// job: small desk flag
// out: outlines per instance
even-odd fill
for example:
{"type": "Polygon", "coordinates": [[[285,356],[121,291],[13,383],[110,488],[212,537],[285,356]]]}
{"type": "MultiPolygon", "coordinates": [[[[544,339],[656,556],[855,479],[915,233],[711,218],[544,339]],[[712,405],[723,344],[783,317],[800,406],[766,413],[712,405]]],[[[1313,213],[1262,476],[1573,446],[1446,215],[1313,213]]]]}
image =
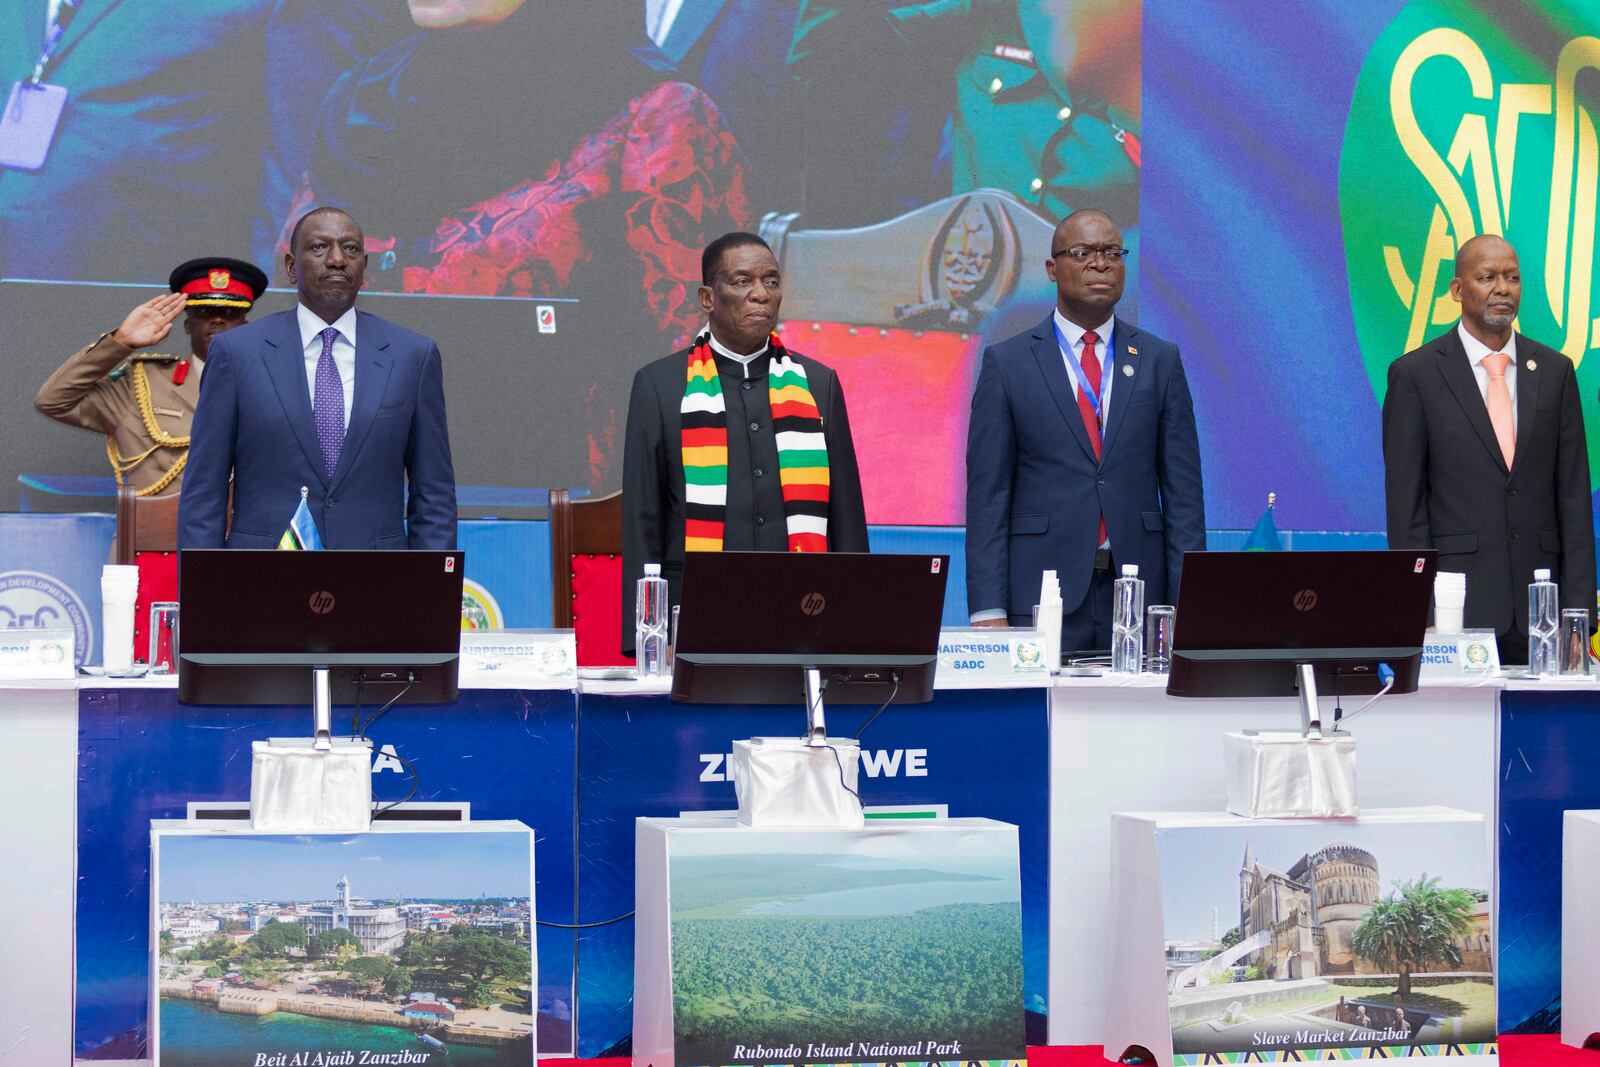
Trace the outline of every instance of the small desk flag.
{"type": "Polygon", "coordinates": [[[1252,530],[1243,546],[1243,551],[1283,551],[1283,544],[1274,522],[1275,493],[1270,493],[1267,508],[1252,530]]]}
{"type": "Polygon", "coordinates": [[[308,487],[301,487],[301,498],[288,526],[277,545],[278,550],[323,550],[323,544],[308,505],[308,487]]]}

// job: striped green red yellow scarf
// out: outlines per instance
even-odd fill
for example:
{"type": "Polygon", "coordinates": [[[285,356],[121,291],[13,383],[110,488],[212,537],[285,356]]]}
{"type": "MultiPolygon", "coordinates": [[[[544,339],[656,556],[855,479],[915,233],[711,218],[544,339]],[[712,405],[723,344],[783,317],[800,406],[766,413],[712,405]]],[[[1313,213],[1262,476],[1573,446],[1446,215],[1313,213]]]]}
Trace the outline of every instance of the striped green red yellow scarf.
{"type": "MultiPolygon", "coordinates": [[[[821,416],[808,386],[805,368],[788,353],[775,333],[770,339],[769,399],[778,451],[780,480],[790,552],[826,552],[830,481],[827,451],[821,416]]],[[[680,406],[682,459],[686,483],[685,551],[719,551],[723,550],[728,472],[728,431],[726,407],[708,331],[700,333],[689,355],[685,393],[680,406]]]]}

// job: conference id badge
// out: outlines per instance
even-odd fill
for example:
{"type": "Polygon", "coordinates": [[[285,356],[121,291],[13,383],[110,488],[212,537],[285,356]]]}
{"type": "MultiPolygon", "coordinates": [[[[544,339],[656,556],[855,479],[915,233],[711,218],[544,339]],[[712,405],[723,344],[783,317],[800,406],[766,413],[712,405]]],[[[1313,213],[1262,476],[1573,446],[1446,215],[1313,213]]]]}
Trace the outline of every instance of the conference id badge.
{"type": "Polygon", "coordinates": [[[42,167],[59,125],[68,95],[66,87],[45,83],[33,84],[27,81],[18,81],[13,85],[3,113],[0,113],[0,166],[36,171],[42,167]]]}

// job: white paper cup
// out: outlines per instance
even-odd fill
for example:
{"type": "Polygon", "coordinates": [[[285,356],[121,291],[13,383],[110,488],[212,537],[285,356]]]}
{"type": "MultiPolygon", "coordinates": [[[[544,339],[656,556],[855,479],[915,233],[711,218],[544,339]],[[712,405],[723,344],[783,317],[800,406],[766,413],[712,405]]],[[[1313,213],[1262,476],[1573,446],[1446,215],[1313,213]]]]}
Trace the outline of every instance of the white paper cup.
{"type": "Polygon", "coordinates": [[[1434,588],[1435,630],[1440,633],[1461,633],[1464,627],[1463,617],[1466,588],[1465,575],[1454,572],[1441,572],[1436,575],[1434,588]]]}
{"type": "Polygon", "coordinates": [[[138,567],[108,564],[104,566],[101,580],[103,665],[107,673],[132,671],[133,663],[134,619],[138,585],[138,567]]]}

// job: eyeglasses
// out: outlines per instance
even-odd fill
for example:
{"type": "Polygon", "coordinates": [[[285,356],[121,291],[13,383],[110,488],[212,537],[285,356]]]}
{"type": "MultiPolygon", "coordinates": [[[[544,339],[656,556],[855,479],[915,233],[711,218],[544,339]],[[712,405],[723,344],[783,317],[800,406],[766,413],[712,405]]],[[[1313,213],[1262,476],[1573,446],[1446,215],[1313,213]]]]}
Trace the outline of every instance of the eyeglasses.
{"type": "Polygon", "coordinates": [[[1118,246],[1096,246],[1075,245],[1053,253],[1051,258],[1058,258],[1064,255],[1069,256],[1078,264],[1086,264],[1097,257],[1103,257],[1109,264],[1119,264],[1130,254],[1128,249],[1118,246]]]}

